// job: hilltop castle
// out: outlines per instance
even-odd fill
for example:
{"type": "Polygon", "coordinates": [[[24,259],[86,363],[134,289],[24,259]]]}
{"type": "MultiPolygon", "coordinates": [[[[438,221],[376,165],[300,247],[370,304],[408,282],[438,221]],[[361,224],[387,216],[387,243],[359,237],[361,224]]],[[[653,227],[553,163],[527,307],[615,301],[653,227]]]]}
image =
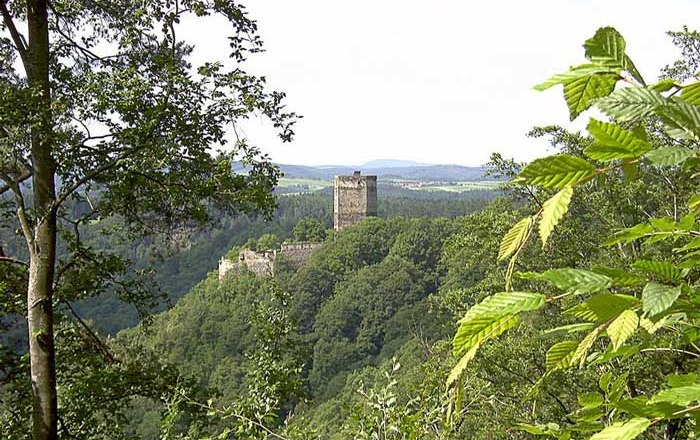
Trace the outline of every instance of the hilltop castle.
{"type": "MultiPolygon", "coordinates": [[[[369,216],[377,216],[377,176],[362,176],[358,170],[353,175],[345,176],[336,176],[334,184],[334,230],[340,231],[357,223],[369,216]]],[[[240,252],[237,261],[222,257],[219,263],[218,273],[220,281],[230,270],[239,271],[246,269],[260,276],[274,276],[274,263],[279,255],[283,255],[288,263],[295,268],[301,267],[309,258],[315,250],[321,247],[323,243],[304,242],[302,243],[282,244],[280,249],[258,252],[246,249],[240,252]]]]}

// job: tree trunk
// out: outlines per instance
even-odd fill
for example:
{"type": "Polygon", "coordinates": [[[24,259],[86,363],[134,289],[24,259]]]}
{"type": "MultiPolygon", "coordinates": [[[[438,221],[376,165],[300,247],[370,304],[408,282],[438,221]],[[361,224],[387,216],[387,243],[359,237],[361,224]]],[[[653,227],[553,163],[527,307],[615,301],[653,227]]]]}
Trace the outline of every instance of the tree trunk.
{"type": "Polygon", "coordinates": [[[32,92],[32,113],[37,119],[31,130],[31,154],[33,177],[34,228],[27,238],[30,256],[27,315],[29,334],[29,347],[33,396],[32,440],[48,440],[57,438],[57,401],[52,301],[56,247],[55,172],[56,167],[52,154],[52,130],[51,98],[49,78],[49,40],[47,1],[27,0],[28,45],[28,63],[25,67],[32,92]]]}

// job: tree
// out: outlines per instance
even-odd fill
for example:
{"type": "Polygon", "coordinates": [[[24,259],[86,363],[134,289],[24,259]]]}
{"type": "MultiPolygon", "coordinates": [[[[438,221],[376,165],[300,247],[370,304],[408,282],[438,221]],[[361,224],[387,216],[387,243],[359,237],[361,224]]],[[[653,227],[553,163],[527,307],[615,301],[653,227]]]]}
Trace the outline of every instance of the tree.
{"type": "MultiPolygon", "coordinates": [[[[270,193],[280,173],[258,149],[239,137],[228,152],[221,151],[239,121],[254,111],[269,117],[284,141],[291,141],[296,114],[284,112],[283,93],[265,91],[265,79],[249,75],[239,67],[248,55],[263,50],[256,26],[241,6],[231,1],[172,0],[145,2],[89,2],[30,0],[0,0],[1,25],[0,54],[0,193],[4,215],[12,211],[26,243],[27,262],[20,255],[2,258],[1,262],[27,267],[27,315],[33,401],[32,436],[35,440],[57,438],[57,403],[54,337],[54,302],[75,300],[86,294],[67,282],[71,274],[85,276],[85,267],[105,263],[80,241],[80,227],[104,217],[119,216],[134,233],[150,233],[184,227],[207,220],[210,210],[270,212],[275,203],[270,193]],[[221,16],[231,25],[229,41],[233,69],[216,59],[195,67],[188,60],[195,48],[178,38],[179,24],[185,20],[202,20],[221,16]],[[77,217],[65,207],[69,201],[84,202],[91,208],[77,217]],[[57,235],[66,235],[67,256],[57,259],[57,235]],[[248,166],[247,174],[232,172],[236,159],[248,166]],[[19,27],[26,25],[26,37],[19,27]]],[[[89,275],[107,285],[113,278],[110,268],[89,275]]]]}
{"type": "MultiPolygon", "coordinates": [[[[648,85],[625,52],[626,42],[614,28],[601,28],[584,45],[587,62],[553,77],[535,89],[543,90],[561,83],[572,120],[595,104],[611,121],[590,120],[587,128],[593,140],[585,148],[536,160],[525,166],[512,183],[535,187],[543,201],[534,213],[517,222],[502,238],[497,260],[506,261],[505,288],[468,309],[461,320],[453,342],[453,353],[460,358],[446,382],[459,401],[462,375],[481,347],[518,324],[525,313],[537,310],[552,311],[559,305],[566,309],[558,314],[569,319],[568,324],[546,331],[563,339],[551,346],[545,356],[546,372],[533,388],[534,392],[553,375],[595,364],[597,387],[577,396],[581,408],[569,414],[565,424],[520,424],[527,433],[565,439],[585,432],[592,439],[631,439],[645,435],[670,439],[683,438],[698,425],[700,382],[696,373],[698,366],[698,308],[699,226],[695,219],[700,201],[692,181],[698,176],[700,136],[700,83],[694,81],[684,84],[669,77],[648,85]],[[580,192],[610,194],[621,188],[634,188],[646,175],[656,173],[665,186],[665,198],[655,201],[658,207],[632,224],[609,230],[610,237],[602,242],[614,264],[583,268],[561,267],[539,272],[515,272],[516,265],[528,257],[528,243],[538,234],[544,248],[580,192]],[[638,362],[645,369],[644,382],[633,382],[630,371],[621,372],[610,365],[633,362],[648,353],[663,355],[657,362],[638,362]]],[[[687,81],[691,63],[678,63],[666,71],[687,81]]],[[[674,34],[675,41],[698,48],[698,34],[685,32],[681,38],[674,34]]],[[[597,205],[609,205],[603,198],[597,205]]]]}
{"type": "Polygon", "coordinates": [[[257,240],[256,249],[257,251],[262,252],[275,249],[279,247],[279,238],[274,234],[264,234],[257,240]]]}
{"type": "Polygon", "coordinates": [[[304,242],[306,241],[317,242],[321,242],[325,240],[327,232],[327,230],[319,220],[312,218],[304,218],[297,223],[293,230],[293,236],[296,241],[304,242]]]}

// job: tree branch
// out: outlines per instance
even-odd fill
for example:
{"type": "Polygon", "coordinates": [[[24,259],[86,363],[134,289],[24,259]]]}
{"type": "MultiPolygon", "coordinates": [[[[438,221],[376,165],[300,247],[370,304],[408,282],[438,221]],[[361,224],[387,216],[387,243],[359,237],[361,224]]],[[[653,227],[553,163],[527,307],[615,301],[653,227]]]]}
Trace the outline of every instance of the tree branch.
{"type": "Polygon", "coordinates": [[[90,338],[97,346],[105,357],[112,363],[117,362],[114,356],[109,350],[109,349],[103,342],[89,327],[80,317],[72,306],[68,301],[64,300],[60,300],[60,303],[64,304],[68,309],[73,318],[79,325],[82,329],[90,338]]]}
{"type": "Polygon", "coordinates": [[[88,173],[82,177],[60,194],[52,204],[52,209],[57,210],[67,198],[81,186],[108,170],[117,166],[121,160],[125,159],[128,157],[145,148],[145,145],[140,147],[135,147],[132,149],[127,151],[121,156],[108,163],[101,166],[88,173]]]}
{"type": "MultiPolygon", "coordinates": [[[[27,171],[14,180],[10,181],[17,184],[19,184],[27,180],[33,176],[31,175],[33,175],[31,171],[27,171]]],[[[0,187],[0,195],[1,195],[8,191],[12,189],[12,184],[8,183],[7,185],[1,186],[0,187]]]]}
{"type": "Polygon", "coordinates": [[[22,191],[19,186],[19,182],[12,179],[4,175],[0,175],[0,178],[7,181],[9,189],[13,191],[17,205],[17,214],[23,234],[28,245],[30,253],[34,252],[33,243],[34,245],[34,240],[31,223],[26,212],[26,207],[22,191]]]}
{"type": "Polygon", "coordinates": [[[87,47],[81,45],[77,42],[61,28],[59,21],[61,18],[68,26],[69,20],[65,15],[56,10],[52,2],[48,1],[48,8],[53,12],[56,18],[55,23],[55,31],[59,34],[74,48],[82,54],[88,64],[95,61],[106,62],[111,59],[122,57],[126,55],[118,52],[118,54],[101,56],[92,51],[87,47]]]}
{"type": "Polygon", "coordinates": [[[23,261],[15,259],[15,258],[4,256],[0,256],[0,263],[4,263],[15,264],[27,267],[29,267],[29,264],[23,261]]]}
{"type": "Polygon", "coordinates": [[[0,13],[2,14],[4,23],[8,28],[16,48],[22,60],[25,70],[28,70],[30,66],[27,50],[24,37],[19,33],[7,8],[7,0],[0,0],[0,13]]]}

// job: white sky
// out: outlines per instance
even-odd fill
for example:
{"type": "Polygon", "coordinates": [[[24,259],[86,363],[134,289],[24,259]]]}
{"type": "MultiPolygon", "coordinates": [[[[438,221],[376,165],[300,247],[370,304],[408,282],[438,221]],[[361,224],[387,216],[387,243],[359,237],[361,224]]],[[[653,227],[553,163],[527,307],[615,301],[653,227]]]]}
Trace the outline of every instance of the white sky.
{"type": "MultiPolygon", "coordinates": [[[[251,17],[258,21],[260,34],[265,42],[266,52],[250,58],[248,71],[266,76],[270,87],[288,93],[287,107],[305,116],[296,127],[295,142],[283,145],[275,137],[273,128],[259,119],[244,125],[245,134],[277,162],[300,164],[357,164],[381,158],[407,159],[431,163],[484,164],[493,150],[524,161],[547,154],[547,141],[526,139],[525,134],[534,125],[559,124],[578,129],[584,127],[588,118],[585,114],[571,125],[560,87],[544,92],[532,91],[532,86],[584,59],[581,45],[601,26],[614,25],[627,40],[627,51],[648,82],[655,79],[660,68],[678,58],[678,53],[664,32],[682,27],[699,28],[700,2],[688,0],[641,1],[595,0],[468,1],[360,0],[345,2],[314,0],[249,0],[245,2],[251,17]]],[[[210,43],[218,31],[212,26],[199,30],[196,40],[210,51],[218,50],[210,43]]]]}

